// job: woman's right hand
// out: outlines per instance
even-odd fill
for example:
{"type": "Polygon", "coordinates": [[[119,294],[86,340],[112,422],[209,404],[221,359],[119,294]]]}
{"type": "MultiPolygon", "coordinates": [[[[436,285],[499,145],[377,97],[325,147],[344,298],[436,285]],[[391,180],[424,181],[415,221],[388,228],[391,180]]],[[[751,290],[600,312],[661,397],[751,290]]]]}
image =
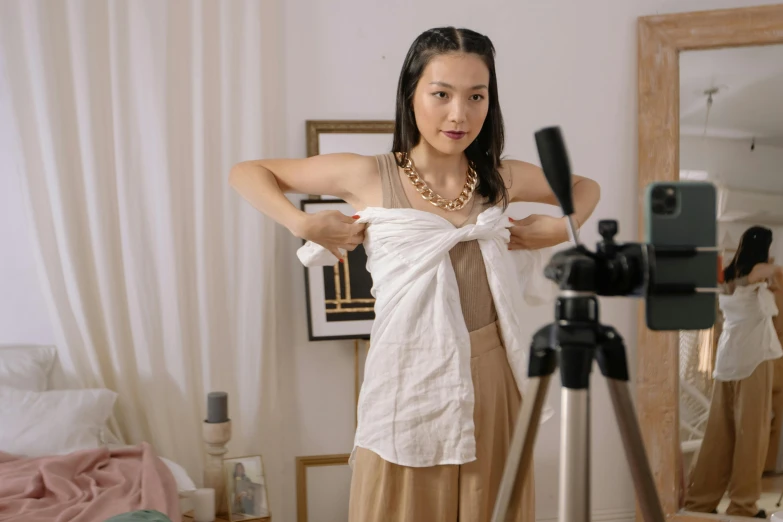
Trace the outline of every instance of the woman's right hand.
{"type": "Polygon", "coordinates": [[[354,222],[357,217],[346,216],[339,211],[323,211],[313,214],[306,214],[295,233],[297,237],[319,244],[328,250],[339,259],[344,258],[339,250],[352,251],[364,241],[366,224],[354,222]]]}

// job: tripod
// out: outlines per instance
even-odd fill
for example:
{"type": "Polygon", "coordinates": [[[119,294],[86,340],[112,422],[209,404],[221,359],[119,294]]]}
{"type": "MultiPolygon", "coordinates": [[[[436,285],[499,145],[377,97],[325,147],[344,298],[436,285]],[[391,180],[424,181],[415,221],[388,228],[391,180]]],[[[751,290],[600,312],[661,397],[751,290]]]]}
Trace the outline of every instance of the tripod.
{"type": "MultiPolygon", "coordinates": [[[[593,361],[597,360],[602,375],[607,379],[612,404],[633,478],[637,499],[646,522],[661,522],[665,520],[643,444],[628,386],[629,379],[624,342],[615,329],[600,323],[598,295],[639,295],[647,290],[649,281],[650,251],[646,244],[617,245],[613,239],[618,227],[616,221],[602,221],[598,227],[603,240],[594,254],[575,240],[576,247],[555,254],[545,270],[546,277],[559,283],[560,292],[555,305],[555,321],[538,330],[533,336],[528,373],[529,379],[511,443],[491,522],[504,522],[518,477],[523,481],[531,464],[534,445],[549,382],[558,365],[562,384],[562,425],[560,459],[559,522],[590,522],[590,405],[589,382],[593,361]]],[[[570,218],[572,212],[570,170],[558,128],[549,128],[535,134],[545,174],[569,221],[572,237],[576,238],[576,231],[570,218]]]]}

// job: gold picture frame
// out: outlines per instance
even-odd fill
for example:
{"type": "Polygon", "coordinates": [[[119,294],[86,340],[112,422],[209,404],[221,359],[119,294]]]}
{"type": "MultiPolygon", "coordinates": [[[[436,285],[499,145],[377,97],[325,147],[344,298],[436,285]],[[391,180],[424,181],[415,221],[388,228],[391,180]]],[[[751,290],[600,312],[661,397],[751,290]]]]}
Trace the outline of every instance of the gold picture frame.
{"type": "Polygon", "coordinates": [[[307,487],[307,469],[311,467],[334,466],[348,465],[350,454],[334,454],[332,455],[300,456],[296,458],[296,487],[297,509],[297,522],[308,522],[307,487]]]}
{"type": "MultiPolygon", "coordinates": [[[[307,157],[331,153],[353,153],[367,155],[375,155],[391,151],[395,121],[391,120],[307,120],[305,124],[307,157]]],[[[308,195],[308,199],[322,199],[319,195],[308,195]]],[[[323,199],[332,199],[325,195],[323,199]]]]}
{"type": "MultiPolygon", "coordinates": [[[[306,120],[306,138],[307,156],[309,157],[321,154],[320,148],[319,139],[320,134],[393,134],[394,130],[394,120],[306,120]]],[[[349,149],[344,152],[351,152],[349,149]]]]}
{"type": "Polygon", "coordinates": [[[223,471],[225,479],[225,505],[226,513],[230,522],[248,521],[258,521],[271,522],[271,517],[263,459],[261,455],[249,455],[223,459],[223,471]],[[236,477],[241,465],[242,477],[236,477]],[[242,492],[237,492],[238,484],[241,484],[242,492]]]}

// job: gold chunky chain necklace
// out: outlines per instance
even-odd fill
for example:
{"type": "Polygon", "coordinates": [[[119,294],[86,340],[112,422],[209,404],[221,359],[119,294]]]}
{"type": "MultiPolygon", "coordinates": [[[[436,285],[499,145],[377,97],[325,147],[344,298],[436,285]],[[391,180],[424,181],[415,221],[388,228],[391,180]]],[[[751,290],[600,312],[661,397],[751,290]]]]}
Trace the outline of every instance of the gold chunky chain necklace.
{"type": "Polygon", "coordinates": [[[478,176],[473,163],[469,161],[466,181],[462,191],[456,198],[451,200],[444,198],[432,191],[416,171],[412,160],[406,152],[401,153],[401,161],[400,165],[410,181],[423,198],[428,201],[433,205],[447,211],[456,211],[462,209],[472,198],[476,187],[478,183],[478,176]]]}

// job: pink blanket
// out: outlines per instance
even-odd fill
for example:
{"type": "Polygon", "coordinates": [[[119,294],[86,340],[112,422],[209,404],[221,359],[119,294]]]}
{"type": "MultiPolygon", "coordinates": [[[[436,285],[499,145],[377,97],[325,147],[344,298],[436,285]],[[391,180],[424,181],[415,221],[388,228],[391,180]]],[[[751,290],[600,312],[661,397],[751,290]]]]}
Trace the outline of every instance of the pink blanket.
{"type": "Polygon", "coordinates": [[[180,522],[181,516],[176,482],[169,469],[158,457],[150,445],[142,443],[136,446],[116,450],[100,449],[83,450],[64,455],[35,458],[22,458],[0,452],[0,521],[51,522],[99,522],[116,515],[138,510],[158,510],[176,522],[180,522]]]}

